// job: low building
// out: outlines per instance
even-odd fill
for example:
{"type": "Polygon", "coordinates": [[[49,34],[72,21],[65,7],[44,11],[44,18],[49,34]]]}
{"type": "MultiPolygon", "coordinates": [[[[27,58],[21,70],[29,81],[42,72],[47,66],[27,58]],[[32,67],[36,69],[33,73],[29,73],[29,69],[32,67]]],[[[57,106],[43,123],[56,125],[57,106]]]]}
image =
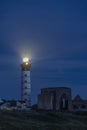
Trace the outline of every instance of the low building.
{"type": "Polygon", "coordinates": [[[20,101],[10,100],[6,101],[6,100],[0,103],[0,109],[3,110],[25,110],[26,108],[26,103],[24,101],[20,101]]]}
{"type": "Polygon", "coordinates": [[[26,105],[25,101],[17,101],[17,110],[26,110],[26,105]]]}

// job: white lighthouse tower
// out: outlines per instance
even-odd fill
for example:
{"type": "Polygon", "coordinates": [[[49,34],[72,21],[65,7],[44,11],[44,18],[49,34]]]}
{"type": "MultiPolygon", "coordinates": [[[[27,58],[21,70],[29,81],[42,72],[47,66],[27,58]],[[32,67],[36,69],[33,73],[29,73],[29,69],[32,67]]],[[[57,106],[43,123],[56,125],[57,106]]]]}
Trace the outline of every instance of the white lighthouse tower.
{"type": "Polygon", "coordinates": [[[26,105],[26,107],[31,107],[31,89],[30,76],[30,69],[31,65],[28,57],[24,57],[23,60],[22,64],[21,65],[21,69],[22,75],[21,80],[22,78],[21,85],[21,97],[22,101],[25,101],[26,105]]]}

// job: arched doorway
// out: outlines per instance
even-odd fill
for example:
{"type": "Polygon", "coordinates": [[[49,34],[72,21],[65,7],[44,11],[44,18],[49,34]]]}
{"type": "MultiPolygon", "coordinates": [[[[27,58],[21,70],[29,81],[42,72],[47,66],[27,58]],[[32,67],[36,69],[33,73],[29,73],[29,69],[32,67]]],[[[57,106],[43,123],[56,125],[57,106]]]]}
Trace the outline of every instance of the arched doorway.
{"type": "Polygon", "coordinates": [[[68,98],[66,94],[63,94],[60,99],[60,110],[68,110],[68,98]]]}

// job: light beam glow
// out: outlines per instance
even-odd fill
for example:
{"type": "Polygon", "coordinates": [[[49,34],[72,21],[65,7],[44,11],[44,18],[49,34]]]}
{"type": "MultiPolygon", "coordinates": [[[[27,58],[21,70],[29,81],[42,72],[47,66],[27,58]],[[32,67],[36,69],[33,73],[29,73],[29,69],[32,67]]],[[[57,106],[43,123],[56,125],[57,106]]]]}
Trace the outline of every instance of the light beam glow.
{"type": "Polygon", "coordinates": [[[29,62],[29,58],[28,57],[24,57],[23,60],[23,62],[29,62]]]}

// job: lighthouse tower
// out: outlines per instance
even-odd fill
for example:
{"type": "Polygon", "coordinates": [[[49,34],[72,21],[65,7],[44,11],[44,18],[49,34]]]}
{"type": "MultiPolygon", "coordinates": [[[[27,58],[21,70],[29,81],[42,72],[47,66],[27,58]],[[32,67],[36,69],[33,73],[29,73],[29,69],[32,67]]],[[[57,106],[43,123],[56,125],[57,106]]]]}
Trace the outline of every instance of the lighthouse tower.
{"type": "Polygon", "coordinates": [[[26,107],[31,107],[31,90],[30,77],[30,69],[31,65],[29,61],[29,58],[28,57],[24,57],[23,60],[22,64],[21,65],[21,71],[22,75],[21,80],[22,80],[21,83],[21,97],[22,101],[25,101],[26,105],[26,107]]]}

